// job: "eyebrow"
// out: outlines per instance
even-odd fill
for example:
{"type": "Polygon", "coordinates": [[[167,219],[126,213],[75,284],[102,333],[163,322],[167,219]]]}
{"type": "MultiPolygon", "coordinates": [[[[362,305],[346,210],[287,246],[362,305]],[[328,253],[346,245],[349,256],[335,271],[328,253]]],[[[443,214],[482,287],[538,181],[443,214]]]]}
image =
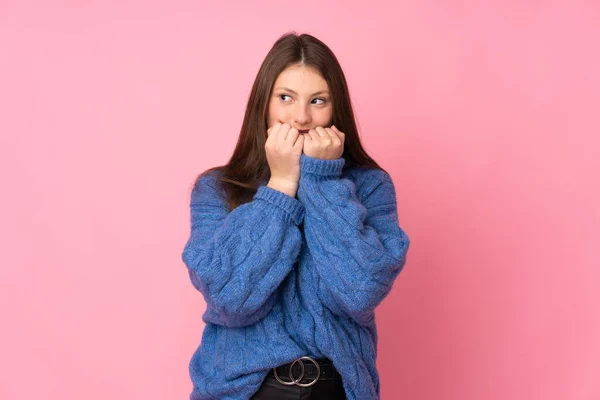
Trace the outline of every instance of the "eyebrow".
{"type": "MultiPolygon", "coordinates": [[[[298,95],[298,93],[293,90],[292,90],[288,88],[283,87],[279,87],[275,89],[280,89],[291,92],[292,93],[298,95]]],[[[329,94],[329,91],[327,90],[322,90],[312,94],[311,96],[314,96],[322,93],[326,93],[329,94]]]]}

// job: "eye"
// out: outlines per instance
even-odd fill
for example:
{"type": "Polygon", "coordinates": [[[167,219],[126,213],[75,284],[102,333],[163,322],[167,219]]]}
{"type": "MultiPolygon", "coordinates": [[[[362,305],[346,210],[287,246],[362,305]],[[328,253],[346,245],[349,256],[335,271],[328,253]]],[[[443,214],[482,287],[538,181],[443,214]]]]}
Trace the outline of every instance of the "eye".
{"type": "Polygon", "coordinates": [[[285,99],[282,99],[283,96],[292,97],[286,94],[280,94],[279,97],[281,100],[285,101],[285,99]]]}
{"type": "Polygon", "coordinates": [[[323,104],[326,103],[326,99],[320,98],[315,99],[313,100],[320,100],[323,102],[319,104],[323,104]]]}

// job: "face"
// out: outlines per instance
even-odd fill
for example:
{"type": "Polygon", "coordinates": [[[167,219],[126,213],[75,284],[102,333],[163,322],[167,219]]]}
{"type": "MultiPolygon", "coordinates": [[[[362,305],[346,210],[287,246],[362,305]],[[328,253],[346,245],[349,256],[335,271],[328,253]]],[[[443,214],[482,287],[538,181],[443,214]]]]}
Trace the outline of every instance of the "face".
{"type": "Polygon", "coordinates": [[[325,127],[331,127],[333,107],[331,94],[327,83],[315,69],[304,66],[292,66],[282,71],[275,81],[269,102],[268,113],[268,126],[270,127],[278,120],[298,129],[302,133],[318,126],[325,127]]]}

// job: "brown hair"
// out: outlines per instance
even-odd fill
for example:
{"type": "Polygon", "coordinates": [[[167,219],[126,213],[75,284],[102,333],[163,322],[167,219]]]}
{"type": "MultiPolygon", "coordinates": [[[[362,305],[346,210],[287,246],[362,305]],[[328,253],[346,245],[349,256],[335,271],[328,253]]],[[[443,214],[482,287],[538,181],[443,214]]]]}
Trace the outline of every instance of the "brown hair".
{"type": "Polygon", "coordinates": [[[345,134],[344,150],[342,156],[345,160],[344,171],[352,165],[383,170],[366,152],[361,145],[346,81],[341,66],[332,51],[323,42],[308,34],[298,35],[293,31],[280,37],[275,43],[263,61],[251,90],[238,141],[229,162],[225,165],[211,168],[200,174],[195,180],[213,171],[219,171],[219,178],[228,197],[230,211],[242,204],[251,201],[260,183],[270,179],[270,171],[266,157],[265,146],[268,127],[267,122],[269,101],[275,81],[283,70],[293,65],[304,65],[318,70],[330,88],[333,108],[333,117],[332,124],[345,134]]]}

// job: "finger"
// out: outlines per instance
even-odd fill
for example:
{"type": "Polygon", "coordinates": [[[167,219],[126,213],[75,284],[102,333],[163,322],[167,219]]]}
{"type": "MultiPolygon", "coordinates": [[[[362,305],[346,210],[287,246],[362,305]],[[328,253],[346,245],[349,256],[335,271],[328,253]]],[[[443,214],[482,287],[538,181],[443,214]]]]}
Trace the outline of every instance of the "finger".
{"type": "Polygon", "coordinates": [[[311,129],[304,135],[307,136],[311,139],[309,140],[316,140],[320,137],[319,136],[315,129],[311,129]]]}
{"type": "Polygon", "coordinates": [[[334,129],[337,134],[341,137],[345,137],[345,134],[338,129],[335,125],[331,125],[333,126],[330,128],[334,129]]]}
{"type": "Polygon", "coordinates": [[[293,147],[297,152],[301,152],[303,148],[304,143],[305,135],[298,135],[293,147]]]}
{"type": "Polygon", "coordinates": [[[330,141],[333,139],[331,137],[323,127],[319,126],[316,129],[317,132],[321,138],[321,140],[330,141]]]}
{"type": "Polygon", "coordinates": [[[279,128],[278,132],[277,137],[278,142],[280,143],[284,142],[288,134],[291,127],[289,124],[285,123],[283,123],[279,128]]]}
{"type": "Polygon", "coordinates": [[[330,135],[332,143],[335,148],[343,147],[344,146],[344,142],[342,138],[340,138],[334,130],[330,128],[326,128],[326,130],[330,135]]]}
{"type": "Polygon", "coordinates": [[[340,142],[341,140],[340,138],[334,130],[330,128],[325,128],[325,130],[332,140],[332,141],[336,142],[340,142]]]}
{"type": "Polygon", "coordinates": [[[268,135],[272,134],[270,133],[277,130],[281,124],[281,121],[277,120],[274,120],[271,126],[272,127],[269,127],[267,131],[268,135]]]}
{"type": "Polygon", "coordinates": [[[332,125],[332,129],[336,132],[338,137],[343,145],[345,144],[345,134],[338,129],[337,127],[333,126],[332,125]]]}
{"type": "Polygon", "coordinates": [[[297,128],[292,127],[289,131],[287,136],[286,139],[287,140],[292,142],[294,144],[299,134],[299,132],[297,128]]]}

